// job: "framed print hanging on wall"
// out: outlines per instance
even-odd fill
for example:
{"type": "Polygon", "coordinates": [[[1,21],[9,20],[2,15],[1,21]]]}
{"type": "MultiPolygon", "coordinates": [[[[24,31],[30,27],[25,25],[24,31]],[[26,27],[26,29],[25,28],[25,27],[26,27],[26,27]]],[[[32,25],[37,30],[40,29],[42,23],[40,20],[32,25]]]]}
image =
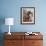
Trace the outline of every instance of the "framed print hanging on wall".
{"type": "Polygon", "coordinates": [[[21,24],[35,24],[35,7],[21,7],[21,24]]]}

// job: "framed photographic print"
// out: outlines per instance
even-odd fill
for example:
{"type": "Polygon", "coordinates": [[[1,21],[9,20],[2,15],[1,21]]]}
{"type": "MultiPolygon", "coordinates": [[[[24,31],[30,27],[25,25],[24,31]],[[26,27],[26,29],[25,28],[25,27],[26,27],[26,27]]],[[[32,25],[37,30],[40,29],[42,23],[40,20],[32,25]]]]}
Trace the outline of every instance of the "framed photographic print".
{"type": "Polygon", "coordinates": [[[35,24],[35,7],[21,7],[21,24],[35,24]]]}

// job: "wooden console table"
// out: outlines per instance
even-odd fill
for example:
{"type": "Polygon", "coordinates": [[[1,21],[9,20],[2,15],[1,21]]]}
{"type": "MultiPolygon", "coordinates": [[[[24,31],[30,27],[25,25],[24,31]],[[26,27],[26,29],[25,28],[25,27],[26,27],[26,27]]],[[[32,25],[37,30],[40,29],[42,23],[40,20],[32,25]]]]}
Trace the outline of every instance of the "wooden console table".
{"type": "Polygon", "coordinates": [[[39,35],[25,35],[26,32],[11,32],[11,35],[8,35],[6,31],[4,34],[4,46],[43,46],[43,35],[39,32],[34,32],[32,33],[37,33],[39,35]]]}

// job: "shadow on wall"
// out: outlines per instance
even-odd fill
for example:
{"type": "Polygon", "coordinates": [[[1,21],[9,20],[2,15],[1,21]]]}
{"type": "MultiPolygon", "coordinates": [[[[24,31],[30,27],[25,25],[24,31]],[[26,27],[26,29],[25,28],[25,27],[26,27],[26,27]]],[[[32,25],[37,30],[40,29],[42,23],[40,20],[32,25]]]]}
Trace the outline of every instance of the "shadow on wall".
{"type": "Polygon", "coordinates": [[[5,17],[4,16],[0,16],[0,46],[3,46],[3,38],[4,40],[3,35],[4,33],[2,31],[2,26],[5,22],[5,17]]]}

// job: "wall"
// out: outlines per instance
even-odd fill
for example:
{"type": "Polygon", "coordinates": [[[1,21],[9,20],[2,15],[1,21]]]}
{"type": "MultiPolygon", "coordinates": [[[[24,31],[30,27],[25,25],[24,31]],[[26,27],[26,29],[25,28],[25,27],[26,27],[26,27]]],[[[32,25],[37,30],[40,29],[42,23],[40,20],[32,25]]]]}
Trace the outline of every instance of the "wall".
{"type": "MultiPolygon", "coordinates": [[[[23,32],[26,31],[24,32],[28,31],[30,32],[33,31],[31,32],[35,31],[39,32],[39,31],[43,33],[44,36],[46,35],[46,5],[45,7],[46,3],[46,0],[0,0],[0,21],[3,22],[4,19],[7,17],[11,17],[15,18],[15,22],[14,26],[11,26],[11,32],[21,32],[19,31],[23,32]],[[35,24],[33,25],[24,25],[20,24],[20,14],[21,16],[20,11],[21,6],[22,7],[35,7],[35,24]],[[3,20],[2,20],[2,19],[3,19],[3,20]]],[[[0,25],[0,30],[1,34],[3,32],[8,32],[8,26],[3,23],[2,22],[0,25]]],[[[46,42],[44,41],[45,45],[44,43],[45,46],[46,42]]],[[[46,40],[45,38],[46,38],[46,37],[43,39],[45,39],[46,40]]]]}
{"type": "MultiPolygon", "coordinates": [[[[0,19],[2,16],[2,18],[6,17],[4,18],[8,17],[12,17],[15,18],[15,23],[13,27],[12,25],[11,31],[42,31],[43,32],[46,31],[45,26],[46,28],[46,20],[45,22],[46,18],[46,11],[45,7],[46,9],[45,3],[46,5],[46,1],[44,0],[45,1],[41,0],[43,1],[39,0],[1,0],[1,10],[0,19]],[[33,25],[24,25],[20,24],[20,14],[21,16],[20,11],[21,6],[22,7],[35,7],[35,24],[33,25]],[[44,28],[44,31],[43,30],[44,28]]],[[[7,26],[3,24],[1,28],[2,32],[9,31],[7,29],[9,28],[7,26]],[[7,27],[7,28],[6,29],[6,27],[7,27]]]]}

